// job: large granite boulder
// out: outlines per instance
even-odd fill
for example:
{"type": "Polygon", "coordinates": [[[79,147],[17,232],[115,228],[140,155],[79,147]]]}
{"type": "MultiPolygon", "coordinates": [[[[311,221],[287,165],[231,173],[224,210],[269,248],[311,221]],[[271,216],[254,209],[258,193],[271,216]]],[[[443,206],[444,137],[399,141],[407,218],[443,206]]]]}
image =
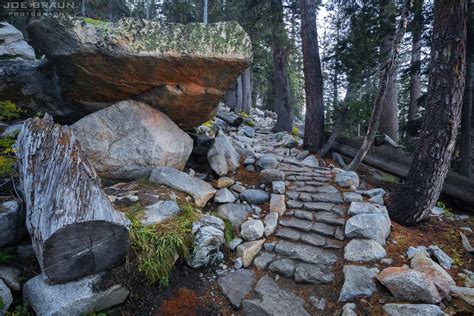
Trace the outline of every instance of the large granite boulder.
{"type": "Polygon", "coordinates": [[[85,154],[93,164],[96,170],[100,176],[113,179],[135,179],[148,176],[154,168],[165,166],[181,170],[183,169],[193,149],[193,140],[179,128],[164,114],[146,104],[135,101],[123,101],[86,116],[72,125],[73,132],[80,142],[85,154]]]}
{"type": "Polygon", "coordinates": [[[32,47],[27,44],[24,40],[21,32],[7,22],[0,22],[0,59],[14,59],[18,58],[25,59],[35,59],[35,53],[32,47]]]}
{"type": "Polygon", "coordinates": [[[209,119],[215,112],[219,101],[238,75],[249,66],[252,60],[252,51],[250,39],[243,29],[235,22],[224,22],[212,24],[191,23],[186,25],[133,19],[124,19],[115,23],[107,22],[86,23],[83,19],[75,18],[54,19],[49,17],[33,21],[27,29],[34,46],[47,57],[50,64],[55,70],[57,87],[64,105],[58,104],[55,112],[50,114],[62,117],[65,122],[72,122],[87,114],[104,108],[119,101],[132,98],[147,103],[168,115],[183,130],[198,126],[209,119]]]}

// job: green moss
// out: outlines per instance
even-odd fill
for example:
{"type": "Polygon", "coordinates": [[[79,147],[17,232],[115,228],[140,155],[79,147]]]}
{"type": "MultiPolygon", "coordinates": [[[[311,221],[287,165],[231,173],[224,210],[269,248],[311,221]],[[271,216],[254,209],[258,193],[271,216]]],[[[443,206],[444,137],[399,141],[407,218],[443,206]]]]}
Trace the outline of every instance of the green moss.
{"type": "Polygon", "coordinates": [[[94,19],[90,18],[82,18],[85,23],[88,24],[96,26],[100,26],[104,27],[107,26],[108,22],[94,19]]]}
{"type": "Polygon", "coordinates": [[[22,110],[17,108],[16,104],[12,102],[7,100],[2,100],[4,101],[0,101],[0,120],[5,121],[10,121],[19,118],[22,112],[22,110]]]}
{"type": "Polygon", "coordinates": [[[138,264],[138,270],[143,273],[148,284],[154,284],[158,283],[162,286],[168,286],[169,275],[178,256],[184,257],[188,255],[193,243],[192,224],[197,218],[197,214],[193,206],[189,205],[182,205],[180,215],[173,219],[157,225],[144,226],[140,224],[140,219],[143,215],[141,208],[136,206],[132,208],[127,212],[127,216],[131,222],[130,237],[132,248],[137,256],[138,264]]]}
{"type": "Polygon", "coordinates": [[[231,241],[234,238],[233,227],[232,223],[227,219],[223,219],[225,225],[224,232],[224,236],[225,240],[227,243],[231,241]]]}
{"type": "Polygon", "coordinates": [[[397,178],[397,177],[387,173],[381,172],[381,179],[383,182],[395,184],[399,183],[399,178],[397,178]]]}
{"type": "Polygon", "coordinates": [[[0,249],[0,264],[7,264],[15,260],[15,248],[11,247],[7,248],[0,249]]]}
{"type": "Polygon", "coordinates": [[[249,114],[244,111],[241,111],[237,114],[240,116],[244,118],[249,118],[250,116],[249,114]]]}
{"type": "Polygon", "coordinates": [[[14,167],[16,160],[14,155],[14,151],[12,147],[15,143],[17,137],[5,137],[0,139],[0,176],[8,175],[12,175],[14,171],[14,167]]]}
{"type": "Polygon", "coordinates": [[[255,122],[251,121],[245,121],[244,124],[248,126],[253,127],[255,126],[255,122]]]}
{"type": "Polygon", "coordinates": [[[293,127],[291,131],[291,135],[296,136],[297,136],[299,131],[297,127],[293,127]]]}

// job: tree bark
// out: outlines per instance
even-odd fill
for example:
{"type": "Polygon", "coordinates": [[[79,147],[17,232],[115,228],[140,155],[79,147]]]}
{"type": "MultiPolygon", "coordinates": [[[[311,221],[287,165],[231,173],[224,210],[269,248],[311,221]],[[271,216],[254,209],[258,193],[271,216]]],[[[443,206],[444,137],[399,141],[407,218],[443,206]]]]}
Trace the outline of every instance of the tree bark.
{"type": "Polygon", "coordinates": [[[248,68],[241,74],[242,86],[242,108],[241,110],[249,114],[252,102],[252,92],[251,77],[251,73],[250,68],[248,68]]]}
{"type": "Polygon", "coordinates": [[[287,44],[288,40],[286,30],[284,26],[283,15],[283,7],[282,0],[271,0],[270,5],[272,16],[272,24],[273,28],[271,40],[273,63],[273,73],[275,97],[274,101],[274,105],[277,115],[278,115],[276,124],[272,130],[274,132],[280,132],[282,131],[291,132],[293,124],[293,114],[292,97],[288,74],[288,49],[287,44]]]}
{"type": "Polygon", "coordinates": [[[417,120],[418,108],[418,100],[421,95],[421,39],[423,27],[423,11],[422,13],[423,0],[415,0],[413,8],[414,15],[411,27],[412,39],[411,64],[410,67],[410,85],[409,94],[410,100],[408,112],[408,124],[417,120]]]}
{"type": "MultiPolygon", "coordinates": [[[[400,140],[399,139],[398,105],[398,92],[397,77],[395,74],[389,78],[385,88],[385,93],[381,115],[381,120],[379,130],[380,134],[385,134],[396,141],[400,140]]],[[[382,2],[384,18],[382,22],[384,35],[381,46],[382,63],[389,59],[393,51],[393,45],[396,35],[395,27],[396,5],[395,0],[386,0],[382,2]]]]}
{"type": "Polygon", "coordinates": [[[66,126],[55,125],[51,117],[47,114],[44,119],[35,118],[26,120],[15,146],[19,164],[20,184],[26,206],[26,225],[31,237],[34,250],[44,276],[50,283],[63,283],[105,270],[124,261],[128,249],[128,232],[129,222],[122,213],[115,211],[107,197],[100,187],[100,181],[93,167],[83,155],[79,142],[75,138],[70,128],[66,126]]]}
{"type": "Polygon", "coordinates": [[[387,85],[391,82],[396,75],[397,64],[401,41],[402,41],[406,28],[407,20],[409,12],[411,0],[405,0],[395,38],[393,42],[392,53],[381,71],[382,71],[379,90],[375,101],[368,129],[361,148],[348,167],[348,170],[356,170],[369,150],[372,144],[379,126],[382,112],[384,108],[385,98],[387,85]]]}
{"type": "Polygon", "coordinates": [[[323,90],[323,82],[319,52],[318,39],[316,20],[316,5],[314,0],[300,0],[301,12],[301,32],[304,72],[305,83],[306,105],[305,130],[303,143],[303,147],[313,153],[321,149],[324,143],[324,113],[323,90]]]}
{"type": "Polygon", "coordinates": [[[236,127],[240,126],[243,122],[243,118],[240,116],[230,112],[220,111],[218,111],[216,116],[226,122],[232,126],[236,127]]]}
{"type": "Polygon", "coordinates": [[[440,195],[444,180],[448,172],[460,122],[465,74],[466,31],[467,9],[465,0],[439,0],[435,2],[432,46],[431,51],[431,59],[427,100],[427,111],[422,127],[419,141],[414,153],[414,157],[406,183],[399,192],[394,195],[389,211],[392,218],[397,221],[404,224],[414,224],[424,219],[430,212],[440,195]]]}

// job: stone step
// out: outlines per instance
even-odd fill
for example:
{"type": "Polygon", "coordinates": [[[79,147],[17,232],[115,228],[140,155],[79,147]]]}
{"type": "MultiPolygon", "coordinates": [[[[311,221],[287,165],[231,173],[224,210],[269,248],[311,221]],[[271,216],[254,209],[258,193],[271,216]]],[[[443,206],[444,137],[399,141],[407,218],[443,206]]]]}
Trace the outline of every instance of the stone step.
{"type": "Polygon", "coordinates": [[[326,249],[308,245],[306,244],[296,242],[292,242],[284,240],[280,240],[275,247],[275,252],[281,256],[299,260],[303,262],[316,264],[321,265],[331,265],[337,262],[338,258],[334,250],[326,249]]]}
{"type": "Polygon", "coordinates": [[[322,266],[314,264],[307,263],[303,263],[296,260],[285,258],[275,258],[269,266],[268,269],[273,272],[282,276],[289,278],[294,278],[295,282],[300,283],[308,283],[312,284],[321,283],[327,284],[333,282],[335,278],[333,274],[328,266],[322,266]]]}
{"type": "Polygon", "coordinates": [[[310,232],[306,233],[290,228],[282,227],[275,232],[275,236],[289,241],[296,242],[301,242],[312,246],[324,248],[329,249],[340,249],[344,246],[342,242],[334,239],[330,237],[323,236],[317,233],[310,232]]]}

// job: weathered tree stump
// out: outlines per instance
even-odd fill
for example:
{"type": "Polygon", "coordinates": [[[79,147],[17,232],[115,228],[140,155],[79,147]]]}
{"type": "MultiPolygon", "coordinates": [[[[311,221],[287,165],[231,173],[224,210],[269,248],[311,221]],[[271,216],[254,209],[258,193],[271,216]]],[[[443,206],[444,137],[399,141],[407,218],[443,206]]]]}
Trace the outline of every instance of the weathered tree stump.
{"type": "Polygon", "coordinates": [[[92,166],[84,156],[81,147],[68,126],[55,125],[51,116],[46,115],[44,119],[37,118],[26,120],[15,146],[19,164],[20,184],[26,207],[26,225],[31,237],[34,250],[44,276],[51,283],[63,283],[104,270],[118,264],[125,258],[128,248],[128,231],[129,223],[123,214],[115,210],[100,186],[100,180],[92,166]]]}

